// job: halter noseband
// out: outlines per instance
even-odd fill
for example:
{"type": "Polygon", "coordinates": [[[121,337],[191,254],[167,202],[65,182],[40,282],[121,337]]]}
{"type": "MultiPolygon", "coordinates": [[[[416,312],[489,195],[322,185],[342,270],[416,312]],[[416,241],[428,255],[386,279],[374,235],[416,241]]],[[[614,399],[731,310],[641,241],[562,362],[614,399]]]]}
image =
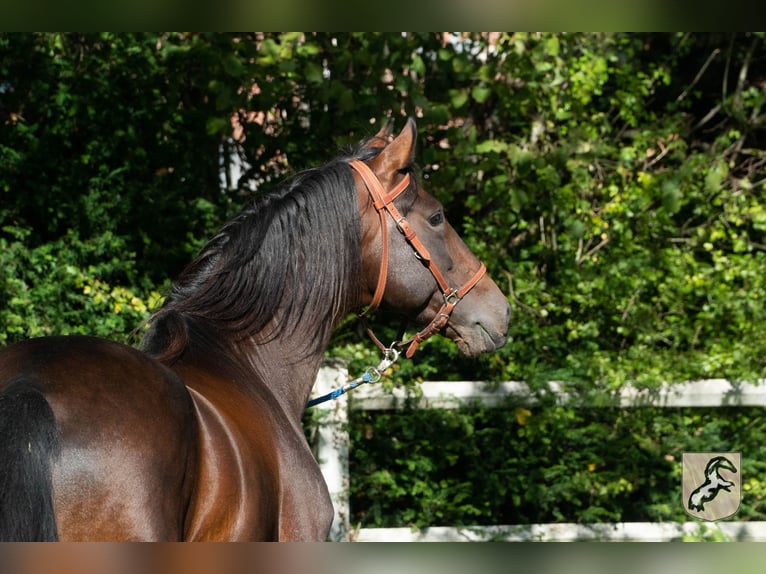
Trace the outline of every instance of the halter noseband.
{"type": "MultiPolygon", "coordinates": [[[[409,187],[411,180],[410,174],[405,174],[403,180],[387,195],[379,180],[366,164],[358,160],[353,160],[348,163],[361,177],[370,195],[379,217],[383,244],[383,251],[377,286],[370,304],[361,316],[368,315],[380,305],[385,288],[388,271],[388,241],[386,221],[386,212],[392,217],[398,229],[415,252],[416,257],[429,269],[436,281],[444,298],[444,303],[432,321],[422,330],[406,341],[395,344],[402,346],[409,345],[405,354],[410,359],[420,344],[446,326],[455,307],[481,279],[486,272],[486,267],[482,262],[476,273],[459,289],[451,289],[445,278],[431,258],[429,252],[405,218],[394,205],[394,200],[409,187]]],[[[381,349],[386,348],[368,329],[372,338],[381,349]]]]}

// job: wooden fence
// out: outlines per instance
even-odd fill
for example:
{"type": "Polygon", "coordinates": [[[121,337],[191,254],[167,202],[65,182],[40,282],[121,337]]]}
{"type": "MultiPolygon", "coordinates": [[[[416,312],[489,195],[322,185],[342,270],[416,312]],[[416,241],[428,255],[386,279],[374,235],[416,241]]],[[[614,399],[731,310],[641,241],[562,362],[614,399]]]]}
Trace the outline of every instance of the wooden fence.
{"type": "MultiPolygon", "coordinates": [[[[349,487],[350,481],[348,461],[349,437],[347,430],[349,408],[364,410],[385,410],[401,408],[407,400],[416,408],[454,409],[478,402],[486,406],[499,406],[512,397],[522,404],[534,404],[540,395],[534,393],[523,382],[507,382],[491,385],[481,382],[425,382],[420,385],[420,396],[413,399],[402,389],[386,392],[376,385],[364,385],[353,391],[353,400],[349,401],[347,394],[317,407],[325,411],[318,429],[317,457],[336,509],[330,538],[335,541],[481,541],[485,540],[524,541],[614,540],[627,541],[662,541],[679,540],[685,537],[720,533],[730,539],[742,541],[766,541],[766,521],[657,523],[542,524],[459,527],[433,527],[418,531],[407,528],[363,528],[355,530],[350,526],[349,487]]],[[[622,407],[650,406],[674,407],[766,406],[766,384],[733,383],[719,378],[669,385],[649,391],[626,387],[613,397],[614,403],[622,407]]],[[[348,382],[347,370],[337,366],[325,366],[320,371],[314,391],[316,395],[323,395],[348,382]]],[[[561,385],[551,383],[549,392],[558,403],[565,403],[576,399],[561,389],[561,385]]]]}

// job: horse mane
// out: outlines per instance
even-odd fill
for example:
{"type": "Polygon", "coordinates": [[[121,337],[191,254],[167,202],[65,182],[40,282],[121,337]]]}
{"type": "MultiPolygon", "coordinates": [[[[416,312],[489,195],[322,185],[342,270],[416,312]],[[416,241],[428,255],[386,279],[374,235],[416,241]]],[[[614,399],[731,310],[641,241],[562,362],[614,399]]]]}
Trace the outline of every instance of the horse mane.
{"type": "Polygon", "coordinates": [[[359,300],[361,268],[361,226],[355,185],[348,161],[352,159],[368,160],[380,151],[363,144],[351,154],[340,157],[322,166],[301,171],[273,190],[256,196],[208,242],[172,285],[163,305],[149,320],[151,326],[142,343],[142,350],[166,363],[174,363],[194,342],[220,343],[220,337],[236,341],[252,336],[256,342],[267,342],[301,325],[309,352],[319,350],[341,315],[359,300]]]}

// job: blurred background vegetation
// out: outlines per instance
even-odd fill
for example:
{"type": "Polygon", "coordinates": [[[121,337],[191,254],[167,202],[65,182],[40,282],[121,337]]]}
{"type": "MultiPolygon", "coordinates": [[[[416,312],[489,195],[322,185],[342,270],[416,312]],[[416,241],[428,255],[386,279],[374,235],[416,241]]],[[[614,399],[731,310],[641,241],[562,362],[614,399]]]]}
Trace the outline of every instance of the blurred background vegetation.
{"type": "MultiPolygon", "coordinates": [[[[87,333],[136,344],[134,330],[159,302],[166,287],[204,242],[254,194],[294,172],[324,162],[347,146],[375,132],[387,117],[416,116],[420,133],[418,160],[424,184],[447,206],[448,216],[510,299],[513,309],[510,343],[498,353],[475,360],[462,359],[448,341],[435,339],[393,371],[393,384],[413,385],[422,380],[522,380],[539,389],[554,379],[580,393],[612,393],[628,381],[641,387],[699,378],[762,380],[766,366],[766,36],[762,33],[472,33],[0,34],[0,344],[47,334],[87,333]]],[[[352,419],[354,519],[365,526],[619,520],[683,520],[679,503],[680,451],[742,450],[746,487],[740,519],[758,516],[763,492],[764,434],[761,409],[623,410],[540,407],[527,411],[510,404],[507,409],[395,414],[357,413],[352,419]]],[[[344,358],[352,371],[377,362],[376,352],[352,320],[340,327],[327,355],[344,358]]]]}

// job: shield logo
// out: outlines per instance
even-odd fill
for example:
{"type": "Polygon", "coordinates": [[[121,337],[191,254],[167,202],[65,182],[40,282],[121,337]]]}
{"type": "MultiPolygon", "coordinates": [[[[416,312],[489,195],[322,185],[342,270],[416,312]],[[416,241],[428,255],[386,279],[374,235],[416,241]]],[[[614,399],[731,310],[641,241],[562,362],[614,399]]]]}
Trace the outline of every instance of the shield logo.
{"type": "Polygon", "coordinates": [[[732,516],[738,511],[741,501],[741,452],[685,452],[682,456],[682,497],[685,511],[693,517],[711,521],[719,520],[732,516]]]}

